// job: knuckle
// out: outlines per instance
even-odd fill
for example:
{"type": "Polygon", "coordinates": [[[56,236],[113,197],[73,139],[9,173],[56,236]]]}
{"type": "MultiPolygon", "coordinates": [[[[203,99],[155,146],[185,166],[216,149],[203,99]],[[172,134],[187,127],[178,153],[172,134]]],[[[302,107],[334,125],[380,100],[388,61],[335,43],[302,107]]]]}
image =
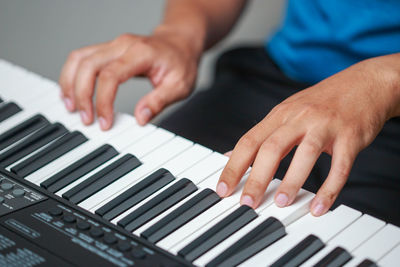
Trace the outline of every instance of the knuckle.
{"type": "Polygon", "coordinates": [[[329,203],[333,203],[336,198],[338,194],[338,192],[333,191],[329,189],[326,189],[324,190],[320,193],[322,199],[326,199],[324,200],[328,202],[329,203]]]}
{"type": "Polygon", "coordinates": [[[162,109],[165,105],[165,101],[162,96],[159,95],[161,94],[154,94],[151,101],[153,106],[157,111],[162,109]]]}
{"type": "Polygon", "coordinates": [[[257,140],[250,134],[246,134],[242,137],[241,137],[238,143],[238,146],[243,146],[241,147],[249,148],[256,147],[258,144],[257,140]]]}
{"type": "Polygon", "coordinates": [[[99,79],[101,82],[108,81],[113,81],[117,80],[117,73],[113,70],[109,68],[106,68],[102,70],[99,75],[99,79]]]}
{"type": "Polygon", "coordinates": [[[222,173],[221,178],[222,176],[221,180],[222,180],[228,184],[232,184],[232,180],[239,176],[236,170],[231,167],[232,166],[227,165],[223,171],[223,175],[222,173]]]}
{"type": "Polygon", "coordinates": [[[82,59],[82,60],[79,65],[80,68],[87,71],[92,71],[94,67],[94,65],[91,59],[89,58],[86,58],[82,59]]]}
{"type": "Polygon", "coordinates": [[[124,33],[120,35],[115,39],[115,41],[116,43],[121,44],[125,44],[129,43],[134,39],[134,35],[133,35],[129,33],[124,33]]]}
{"type": "Polygon", "coordinates": [[[275,136],[271,136],[263,143],[260,149],[260,152],[263,153],[281,153],[283,149],[281,139],[275,136]]]}
{"type": "Polygon", "coordinates": [[[264,190],[266,182],[264,181],[258,180],[260,179],[249,178],[247,182],[246,183],[246,187],[244,191],[247,192],[258,193],[264,190]]]}
{"type": "Polygon", "coordinates": [[[80,50],[73,50],[73,52],[72,50],[68,56],[68,61],[78,61],[80,60],[82,56],[80,50]]]}
{"type": "Polygon", "coordinates": [[[309,139],[304,141],[303,144],[303,148],[306,154],[310,155],[319,154],[323,149],[323,145],[315,139],[311,139],[311,138],[309,139]]]}

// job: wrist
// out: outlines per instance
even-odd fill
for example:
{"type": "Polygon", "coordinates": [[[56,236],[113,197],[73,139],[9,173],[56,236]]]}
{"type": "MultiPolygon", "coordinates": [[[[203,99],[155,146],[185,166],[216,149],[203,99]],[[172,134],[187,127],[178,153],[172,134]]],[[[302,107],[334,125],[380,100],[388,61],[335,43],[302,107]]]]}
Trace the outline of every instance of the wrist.
{"type": "Polygon", "coordinates": [[[156,37],[166,38],[173,41],[175,45],[179,46],[183,48],[190,53],[190,55],[198,61],[203,53],[205,45],[205,27],[197,26],[190,27],[187,25],[181,25],[177,23],[171,24],[163,23],[158,26],[154,29],[153,34],[156,37]]]}

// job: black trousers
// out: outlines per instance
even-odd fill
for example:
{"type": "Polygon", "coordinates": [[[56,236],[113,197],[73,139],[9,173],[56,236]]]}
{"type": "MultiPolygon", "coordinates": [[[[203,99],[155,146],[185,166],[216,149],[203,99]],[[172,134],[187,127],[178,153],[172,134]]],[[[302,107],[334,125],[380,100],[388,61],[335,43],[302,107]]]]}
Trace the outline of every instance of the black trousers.
{"type": "MultiPolygon", "coordinates": [[[[216,64],[214,81],[211,87],[195,94],[179,109],[171,115],[160,122],[160,126],[186,138],[222,153],[231,150],[241,136],[263,119],[273,107],[291,95],[309,86],[309,84],[300,83],[290,79],[276,66],[262,47],[248,47],[231,50],[225,53],[219,58],[216,64]]],[[[334,207],[343,204],[387,221],[400,225],[400,118],[389,120],[375,141],[358,155],[347,183],[335,203],[334,207]]],[[[330,156],[324,153],[317,162],[309,178],[303,187],[315,193],[325,180],[330,168],[330,156]]],[[[275,177],[283,178],[293,155],[293,150],[281,163],[275,177]]]]}

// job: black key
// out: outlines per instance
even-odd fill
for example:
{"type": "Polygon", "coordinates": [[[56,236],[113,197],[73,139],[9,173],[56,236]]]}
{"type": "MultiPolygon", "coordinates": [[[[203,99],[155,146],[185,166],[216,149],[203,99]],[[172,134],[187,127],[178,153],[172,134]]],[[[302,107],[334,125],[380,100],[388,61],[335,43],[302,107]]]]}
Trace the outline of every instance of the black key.
{"type": "Polygon", "coordinates": [[[62,125],[58,123],[55,123],[44,127],[11,148],[6,151],[0,155],[0,165],[5,166],[12,164],[33,152],[38,149],[62,136],[69,131],[62,125]]]}
{"type": "Polygon", "coordinates": [[[85,175],[99,166],[119,154],[112,146],[107,144],[100,147],[79,160],[75,162],[59,172],[55,174],[48,179],[39,184],[44,188],[51,192],[55,192],[75,181],[84,175],[85,175]]]}
{"type": "Polygon", "coordinates": [[[0,96],[0,104],[4,102],[2,98],[0,96]]]}
{"type": "Polygon", "coordinates": [[[73,203],[76,204],[89,197],[104,188],[118,179],[136,168],[141,165],[141,162],[134,156],[130,154],[127,154],[87,179],[73,188],[63,194],[62,196],[73,203]]]}
{"type": "Polygon", "coordinates": [[[221,200],[221,198],[211,189],[208,188],[203,190],[199,193],[186,202],[166,216],[158,222],[149,228],[142,232],[141,236],[145,238],[151,242],[155,243],[162,239],[206,210],[221,200]]]}
{"type": "Polygon", "coordinates": [[[29,175],[39,169],[80,145],[88,140],[83,134],[77,131],[75,131],[65,135],[58,139],[42,150],[23,161],[18,164],[10,170],[15,173],[21,177],[25,177],[29,175]]]}
{"type": "Polygon", "coordinates": [[[378,267],[378,265],[374,262],[368,259],[363,260],[359,265],[356,266],[359,267],[378,267]]]}
{"type": "Polygon", "coordinates": [[[0,106],[0,122],[4,121],[5,120],[14,115],[22,110],[18,105],[13,102],[9,102],[0,106]]]}
{"type": "Polygon", "coordinates": [[[325,245],[319,238],[313,235],[309,235],[298,244],[286,253],[270,266],[276,267],[283,266],[298,266],[303,263],[324,247],[325,245]]]}
{"type": "Polygon", "coordinates": [[[281,238],[286,235],[285,228],[281,222],[275,218],[269,217],[255,228],[240,239],[207,264],[206,267],[223,266],[234,266],[238,265],[244,261],[272,244],[281,238]]]}
{"type": "Polygon", "coordinates": [[[19,124],[0,135],[0,150],[1,150],[25,137],[39,129],[49,124],[48,120],[41,115],[36,115],[19,124]]]}
{"type": "Polygon", "coordinates": [[[147,229],[140,235],[145,238],[151,242],[155,243],[159,241],[186,223],[187,223],[200,214],[221,200],[221,198],[211,189],[208,188],[203,190],[199,193],[193,197],[177,208],[158,222],[147,229]]]}
{"type": "Polygon", "coordinates": [[[130,232],[138,228],[163,212],[177,203],[197,190],[197,187],[189,179],[183,178],[178,181],[174,184],[159,194],[143,205],[141,206],[119,221],[118,220],[118,225],[124,228],[130,232]]]}
{"type": "Polygon", "coordinates": [[[338,267],[342,266],[350,260],[352,259],[352,257],[350,253],[346,250],[340,247],[338,247],[334,249],[327,255],[317,263],[314,267],[338,267]]]}
{"type": "Polygon", "coordinates": [[[164,169],[159,169],[138,183],[133,186],[128,190],[123,193],[106,204],[95,211],[95,213],[99,215],[108,220],[110,220],[122,213],[162,188],[174,180],[175,178],[170,172],[164,169]]]}
{"type": "Polygon", "coordinates": [[[178,252],[178,255],[184,258],[189,261],[193,261],[224,240],[258,216],[256,212],[251,208],[247,206],[243,205],[227,216],[210,229],[194,240],[178,252]]]}

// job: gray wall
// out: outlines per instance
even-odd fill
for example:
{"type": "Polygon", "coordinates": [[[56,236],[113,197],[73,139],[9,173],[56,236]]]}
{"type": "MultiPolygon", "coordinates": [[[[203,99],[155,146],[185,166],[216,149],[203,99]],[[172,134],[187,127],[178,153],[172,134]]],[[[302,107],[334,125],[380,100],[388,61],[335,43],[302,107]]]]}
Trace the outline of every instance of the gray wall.
{"type": "MultiPolygon", "coordinates": [[[[0,0],[0,57],[19,65],[53,80],[58,80],[59,72],[69,52],[76,48],[112,39],[122,33],[129,32],[139,34],[149,34],[160,21],[165,0],[122,0],[118,1],[102,0],[83,1],[41,0],[30,1],[12,0],[0,0]]],[[[284,1],[252,0],[240,21],[228,38],[208,52],[202,60],[196,88],[206,86],[210,81],[210,75],[212,71],[212,63],[218,53],[230,46],[242,43],[261,43],[264,39],[278,24],[281,16],[284,1]]],[[[150,84],[144,79],[132,79],[120,87],[116,102],[116,110],[131,113],[137,100],[151,88],[150,84]]]]}

